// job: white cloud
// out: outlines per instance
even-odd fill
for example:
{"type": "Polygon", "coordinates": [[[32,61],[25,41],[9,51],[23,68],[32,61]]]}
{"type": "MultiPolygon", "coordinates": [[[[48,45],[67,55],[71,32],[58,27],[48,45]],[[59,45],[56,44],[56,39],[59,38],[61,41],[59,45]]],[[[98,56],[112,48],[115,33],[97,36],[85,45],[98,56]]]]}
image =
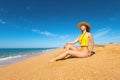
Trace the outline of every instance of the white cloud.
{"type": "Polygon", "coordinates": [[[114,36],[110,35],[107,35],[109,36],[102,37],[98,39],[98,38],[95,39],[95,43],[102,44],[109,43],[114,42],[112,43],[120,42],[119,39],[120,41],[120,36],[117,35],[117,36],[112,35],[114,36]],[[112,36],[112,37],[111,38],[111,36],[112,36]]]}
{"type": "Polygon", "coordinates": [[[32,29],[32,32],[35,32],[43,35],[50,36],[57,36],[57,34],[54,34],[50,32],[46,31],[41,31],[37,29],[32,29]]]}
{"type": "Polygon", "coordinates": [[[0,20],[1,25],[2,24],[6,24],[6,22],[1,19],[0,20]]]}
{"type": "Polygon", "coordinates": [[[60,35],[59,38],[61,39],[65,39],[70,36],[68,35],[60,35]]]}
{"type": "Polygon", "coordinates": [[[103,29],[99,29],[98,31],[94,33],[94,38],[98,38],[104,36],[109,33],[111,29],[109,28],[101,28],[103,29]]]}
{"type": "Polygon", "coordinates": [[[112,31],[111,30],[110,28],[104,28],[97,30],[93,35],[93,37],[95,41],[95,43],[102,44],[107,43],[114,42],[120,42],[120,41],[119,41],[120,37],[119,35],[114,35],[117,34],[112,31]]]}
{"type": "Polygon", "coordinates": [[[120,13],[118,12],[117,12],[114,14],[109,18],[107,19],[110,21],[116,21],[120,19],[120,14],[119,16],[120,13]]]}
{"type": "Polygon", "coordinates": [[[38,32],[39,34],[40,30],[34,29],[33,29],[32,28],[32,32],[38,32]]]}
{"type": "Polygon", "coordinates": [[[47,36],[57,36],[57,34],[54,34],[50,32],[46,31],[42,32],[39,33],[47,36]]]}
{"type": "Polygon", "coordinates": [[[45,31],[41,31],[37,29],[32,29],[32,32],[38,33],[42,35],[53,37],[57,37],[61,39],[65,39],[70,36],[68,35],[63,35],[55,34],[51,32],[45,31]]]}

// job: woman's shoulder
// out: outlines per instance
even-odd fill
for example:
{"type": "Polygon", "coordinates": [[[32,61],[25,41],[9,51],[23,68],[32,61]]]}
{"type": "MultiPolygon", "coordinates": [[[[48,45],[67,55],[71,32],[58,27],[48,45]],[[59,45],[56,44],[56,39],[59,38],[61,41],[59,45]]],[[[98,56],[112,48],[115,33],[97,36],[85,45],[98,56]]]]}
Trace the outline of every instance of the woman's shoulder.
{"type": "Polygon", "coordinates": [[[89,33],[91,32],[86,32],[89,33]]]}
{"type": "Polygon", "coordinates": [[[93,35],[89,32],[87,32],[88,37],[89,36],[91,36],[93,35]]]}
{"type": "Polygon", "coordinates": [[[91,35],[90,31],[89,33],[88,31],[87,34],[91,35]]]}

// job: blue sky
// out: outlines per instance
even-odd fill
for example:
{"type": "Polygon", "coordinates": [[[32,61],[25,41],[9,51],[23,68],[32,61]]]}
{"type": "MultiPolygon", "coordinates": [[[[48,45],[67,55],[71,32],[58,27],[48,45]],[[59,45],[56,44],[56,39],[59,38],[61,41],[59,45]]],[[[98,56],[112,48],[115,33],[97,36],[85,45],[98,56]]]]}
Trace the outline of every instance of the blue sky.
{"type": "MultiPolygon", "coordinates": [[[[91,27],[92,27],[91,32],[95,41],[95,44],[101,44],[113,42],[119,42],[120,40],[120,12],[120,6],[119,8],[120,1],[118,0],[90,0],[18,0],[0,0],[0,48],[23,48],[50,47],[62,47],[66,42],[73,41],[81,34],[81,31],[77,28],[77,24],[82,21],[85,21],[90,23],[91,27]]],[[[75,44],[78,45],[80,44],[75,44]]]]}

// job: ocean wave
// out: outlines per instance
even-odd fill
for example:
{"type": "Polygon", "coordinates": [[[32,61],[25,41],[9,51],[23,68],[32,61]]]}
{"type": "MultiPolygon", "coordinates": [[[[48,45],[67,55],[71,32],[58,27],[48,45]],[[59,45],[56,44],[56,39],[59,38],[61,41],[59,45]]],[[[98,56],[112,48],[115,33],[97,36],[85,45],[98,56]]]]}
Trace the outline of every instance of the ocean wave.
{"type": "Polygon", "coordinates": [[[18,55],[14,56],[11,56],[3,58],[0,58],[0,61],[11,59],[22,57],[24,55],[18,55]]]}
{"type": "Polygon", "coordinates": [[[4,66],[15,62],[19,62],[18,61],[26,59],[30,57],[39,55],[44,53],[48,51],[54,50],[56,48],[52,49],[48,49],[42,50],[37,51],[29,52],[22,53],[22,52],[14,55],[12,54],[8,56],[9,55],[4,55],[4,57],[0,58],[0,66],[4,66]],[[5,58],[5,56],[6,56],[6,57],[5,58]]]}

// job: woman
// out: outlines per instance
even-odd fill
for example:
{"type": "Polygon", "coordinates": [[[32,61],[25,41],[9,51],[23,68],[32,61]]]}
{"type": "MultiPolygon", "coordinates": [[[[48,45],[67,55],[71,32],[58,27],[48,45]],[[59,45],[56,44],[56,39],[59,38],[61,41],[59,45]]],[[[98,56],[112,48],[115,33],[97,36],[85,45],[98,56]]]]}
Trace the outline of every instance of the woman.
{"type": "Polygon", "coordinates": [[[91,33],[90,32],[90,24],[86,22],[81,22],[78,24],[78,28],[82,31],[82,34],[80,36],[79,35],[75,41],[66,43],[64,46],[64,48],[67,50],[65,52],[58,56],[48,61],[51,62],[52,62],[63,59],[67,56],[70,55],[68,56],[72,56],[78,58],[83,58],[91,56],[91,55],[93,52],[94,44],[94,40],[91,33]],[[78,41],[80,44],[80,46],[78,47],[73,46],[73,44],[77,43],[78,41]],[[91,45],[90,49],[88,48],[89,44],[90,41],[91,45]]]}

